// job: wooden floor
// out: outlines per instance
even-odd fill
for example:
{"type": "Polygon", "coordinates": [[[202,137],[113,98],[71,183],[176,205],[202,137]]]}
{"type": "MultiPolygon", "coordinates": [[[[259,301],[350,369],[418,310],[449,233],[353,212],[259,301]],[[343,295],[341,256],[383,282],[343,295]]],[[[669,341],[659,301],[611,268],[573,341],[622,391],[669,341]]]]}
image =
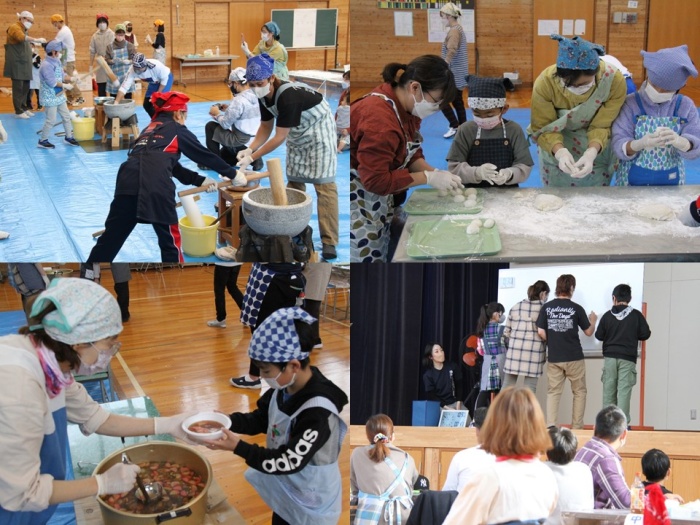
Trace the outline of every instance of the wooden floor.
{"type": "MultiPolygon", "coordinates": [[[[155,270],[152,265],[147,271],[132,271],[130,317],[120,338],[123,347],[112,365],[120,399],[145,395],[150,396],[163,416],[196,409],[217,409],[227,413],[253,410],[261,392],[233,388],[228,384],[229,377],[241,375],[248,370],[247,348],[251,332],[238,321],[239,311],[232,299],[227,296],[227,329],[209,328],[205,321],[215,318],[213,291],[213,265],[155,270]]],[[[247,467],[241,458],[225,451],[212,451],[200,446],[199,450],[211,461],[216,479],[228,496],[228,500],[250,524],[269,523],[271,511],[244,479],[243,474],[247,467]]],[[[345,297],[339,297],[335,319],[332,315],[332,306],[327,309],[328,317],[321,317],[320,327],[324,348],[312,353],[312,364],[319,367],[326,376],[349,394],[349,321],[344,320],[345,297]]],[[[349,490],[349,443],[346,438],[340,464],[344,482],[342,523],[349,522],[348,494],[349,490]]],[[[19,297],[6,281],[0,285],[0,311],[20,310],[22,305],[19,297]]],[[[244,289],[250,265],[245,263],[238,278],[239,288],[244,289]]],[[[112,274],[108,270],[103,273],[103,286],[113,292],[112,274]]],[[[264,445],[264,436],[244,439],[264,445]]],[[[342,413],[343,420],[349,425],[349,406],[342,413]]]]}

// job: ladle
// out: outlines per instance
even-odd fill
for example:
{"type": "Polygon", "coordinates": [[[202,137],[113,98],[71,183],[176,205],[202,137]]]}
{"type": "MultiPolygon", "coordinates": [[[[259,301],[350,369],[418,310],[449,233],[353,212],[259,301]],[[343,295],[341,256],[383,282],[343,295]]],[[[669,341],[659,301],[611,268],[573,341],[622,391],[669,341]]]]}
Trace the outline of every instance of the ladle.
{"type": "MultiPolygon", "coordinates": [[[[142,501],[146,504],[160,500],[162,496],[163,490],[161,483],[155,482],[143,485],[144,484],[141,478],[137,473],[136,478],[138,488],[135,492],[136,498],[142,501]]],[[[124,464],[132,464],[127,454],[126,453],[122,453],[121,459],[124,464]]]]}

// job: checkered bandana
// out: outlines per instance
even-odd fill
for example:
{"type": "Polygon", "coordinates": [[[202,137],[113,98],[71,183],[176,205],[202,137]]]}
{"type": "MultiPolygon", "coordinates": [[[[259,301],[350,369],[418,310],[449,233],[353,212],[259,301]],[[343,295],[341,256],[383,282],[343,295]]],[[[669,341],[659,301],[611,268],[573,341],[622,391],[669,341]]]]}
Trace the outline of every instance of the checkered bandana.
{"type": "Polygon", "coordinates": [[[309,356],[309,352],[302,352],[299,338],[294,325],[294,320],[300,320],[310,325],[317,320],[299,307],[291,307],[277,310],[262,322],[255,331],[249,346],[249,357],[254,360],[269,363],[287,363],[293,359],[302,360],[309,356]]]}
{"type": "Polygon", "coordinates": [[[502,78],[493,78],[479,77],[472,75],[467,75],[466,79],[468,87],[468,106],[472,109],[477,109],[486,110],[494,108],[500,108],[506,105],[506,87],[502,78]]]}

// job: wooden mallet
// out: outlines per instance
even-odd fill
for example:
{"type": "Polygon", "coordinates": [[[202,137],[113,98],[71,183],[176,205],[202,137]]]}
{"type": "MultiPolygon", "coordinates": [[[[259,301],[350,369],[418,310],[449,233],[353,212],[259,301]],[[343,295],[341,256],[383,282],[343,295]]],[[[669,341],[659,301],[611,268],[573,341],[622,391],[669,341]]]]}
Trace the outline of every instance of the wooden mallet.
{"type": "MultiPolygon", "coordinates": [[[[284,180],[281,168],[281,163],[279,159],[271,159],[267,162],[268,172],[252,172],[246,171],[245,175],[248,182],[262,179],[263,178],[270,177],[272,187],[273,177],[281,183],[285,204],[286,206],[286,191],[284,191],[284,180]]],[[[200,186],[178,192],[178,196],[182,197],[189,195],[193,195],[207,191],[207,186],[200,186]]],[[[224,181],[217,183],[217,188],[220,189],[233,186],[232,181],[224,181]]],[[[274,189],[273,187],[273,199],[274,197],[274,189]]]]}
{"type": "Polygon", "coordinates": [[[118,79],[117,75],[115,75],[110,67],[102,56],[96,56],[95,60],[103,69],[106,73],[109,78],[111,82],[117,81],[118,79]]]}

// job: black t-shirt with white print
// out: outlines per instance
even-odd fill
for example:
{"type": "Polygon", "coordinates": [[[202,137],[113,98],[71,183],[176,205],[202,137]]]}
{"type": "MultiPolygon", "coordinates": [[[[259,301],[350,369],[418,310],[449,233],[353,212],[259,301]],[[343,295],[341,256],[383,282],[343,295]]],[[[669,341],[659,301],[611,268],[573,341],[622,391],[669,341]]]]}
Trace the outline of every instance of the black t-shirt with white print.
{"type": "Polygon", "coordinates": [[[584,358],[582,347],[579,336],[579,328],[586,331],[590,326],[590,322],[583,307],[569,299],[557,298],[544,304],[540,311],[536,324],[538,328],[543,328],[547,332],[548,361],[554,363],[580,360],[584,358]]]}

